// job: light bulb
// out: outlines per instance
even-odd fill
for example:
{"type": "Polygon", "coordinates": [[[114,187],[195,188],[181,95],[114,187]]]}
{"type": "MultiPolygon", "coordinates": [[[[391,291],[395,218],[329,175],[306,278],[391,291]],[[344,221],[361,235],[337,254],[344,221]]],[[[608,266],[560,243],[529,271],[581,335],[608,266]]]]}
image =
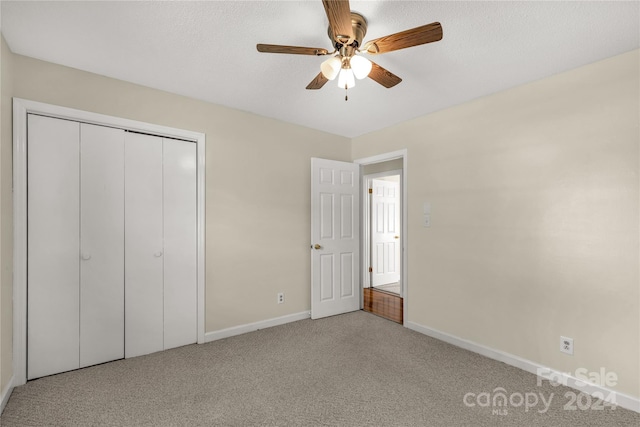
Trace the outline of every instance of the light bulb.
{"type": "Polygon", "coordinates": [[[357,79],[362,79],[366,78],[369,74],[372,68],[372,63],[366,57],[354,55],[350,60],[351,69],[353,70],[353,73],[357,79]]]}
{"type": "Polygon", "coordinates": [[[348,68],[343,68],[340,72],[338,79],[338,87],[343,88],[346,86],[347,89],[354,87],[355,85],[354,73],[353,73],[352,69],[348,68]]]}
{"type": "Polygon", "coordinates": [[[342,63],[341,59],[336,56],[334,56],[325,61],[321,65],[321,71],[324,77],[330,80],[334,80],[338,75],[341,69],[342,63]]]}

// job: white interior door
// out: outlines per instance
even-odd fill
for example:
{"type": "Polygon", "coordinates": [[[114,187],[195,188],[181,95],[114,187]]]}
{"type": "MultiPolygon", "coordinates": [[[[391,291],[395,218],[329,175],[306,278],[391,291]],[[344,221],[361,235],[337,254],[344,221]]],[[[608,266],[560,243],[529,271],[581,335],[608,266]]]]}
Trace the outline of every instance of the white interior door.
{"type": "Polygon", "coordinates": [[[399,282],[400,278],[400,190],[399,182],[377,179],[372,179],[371,228],[372,286],[377,286],[399,282]]]}
{"type": "Polygon", "coordinates": [[[359,165],[331,160],[311,158],[311,262],[312,266],[311,295],[311,318],[316,319],[360,309],[359,273],[359,165]]]}
{"type": "Polygon", "coordinates": [[[169,139],[163,139],[164,176],[163,195],[164,227],[164,350],[197,342],[197,285],[196,244],[196,143],[169,139]]]}
{"type": "Polygon", "coordinates": [[[27,217],[28,231],[28,289],[27,378],[31,379],[79,368],[79,362],[79,215],[79,123],[34,115],[28,115],[28,211],[27,217]]]}
{"type": "Polygon", "coordinates": [[[124,134],[124,130],[81,123],[80,162],[80,260],[80,368],[113,360],[124,358],[124,134]]]}
{"type": "Polygon", "coordinates": [[[153,136],[127,132],[125,136],[125,315],[125,357],[132,357],[163,350],[164,346],[163,327],[163,203],[162,138],[153,136]]]}

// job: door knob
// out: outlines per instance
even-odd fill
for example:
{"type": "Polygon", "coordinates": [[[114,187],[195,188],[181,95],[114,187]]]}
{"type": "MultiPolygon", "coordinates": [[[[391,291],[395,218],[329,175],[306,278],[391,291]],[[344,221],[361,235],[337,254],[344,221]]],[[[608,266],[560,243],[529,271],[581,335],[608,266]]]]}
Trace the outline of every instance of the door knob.
{"type": "Polygon", "coordinates": [[[81,254],[81,259],[84,260],[89,260],[91,259],[91,255],[89,254],[81,254]]]}
{"type": "Polygon", "coordinates": [[[395,239],[399,239],[399,236],[395,235],[397,236],[394,236],[395,239]]]}
{"type": "Polygon", "coordinates": [[[154,254],[155,257],[159,257],[162,256],[162,252],[160,251],[159,251],[155,253],[154,254]]]}
{"type": "Polygon", "coordinates": [[[318,244],[315,244],[314,247],[314,249],[318,250],[323,248],[322,247],[322,246],[318,244]]]}

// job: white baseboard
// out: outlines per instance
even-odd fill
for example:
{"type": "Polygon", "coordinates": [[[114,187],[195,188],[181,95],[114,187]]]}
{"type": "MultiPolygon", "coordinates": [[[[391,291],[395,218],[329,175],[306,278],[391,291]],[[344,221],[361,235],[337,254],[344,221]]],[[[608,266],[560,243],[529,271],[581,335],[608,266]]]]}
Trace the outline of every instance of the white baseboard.
{"type": "Polygon", "coordinates": [[[310,317],[310,311],[303,311],[305,312],[296,313],[279,317],[248,324],[233,327],[211,332],[205,333],[205,342],[209,342],[242,334],[259,330],[292,322],[306,319],[310,317]]]}
{"type": "Polygon", "coordinates": [[[1,392],[0,397],[0,415],[1,415],[10,397],[14,387],[13,382],[14,384],[14,377],[12,376],[5,387],[1,392]]]}
{"type": "Polygon", "coordinates": [[[526,359],[473,342],[409,321],[404,324],[407,328],[439,340],[515,367],[539,376],[547,380],[552,380],[559,383],[582,392],[592,395],[597,392],[596,397],[607,396],[611,397],[611,401],[620,407],[640,413],[640,399],[599,385],[586,383],[579,379],[566,373],[559,372],[526,359]]]}

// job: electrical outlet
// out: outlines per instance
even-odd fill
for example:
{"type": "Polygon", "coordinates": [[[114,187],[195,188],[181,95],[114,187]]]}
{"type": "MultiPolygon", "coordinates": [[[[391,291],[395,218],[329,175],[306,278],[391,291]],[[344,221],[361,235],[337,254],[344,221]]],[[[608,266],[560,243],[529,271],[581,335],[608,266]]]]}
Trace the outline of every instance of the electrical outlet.
{"type": "Polygon", "coordinates": [[[560,338],[560,351],[567,354],[572,355],[574,351],[573,340],[574,339],[562,336],[560,338]]]}
{"type": "Polygon", "coordinates": [[[277,294],[277,303],[280,304],[284,303],[285,299],[284,297],[284,293],[281,292],[277,294]]]}

